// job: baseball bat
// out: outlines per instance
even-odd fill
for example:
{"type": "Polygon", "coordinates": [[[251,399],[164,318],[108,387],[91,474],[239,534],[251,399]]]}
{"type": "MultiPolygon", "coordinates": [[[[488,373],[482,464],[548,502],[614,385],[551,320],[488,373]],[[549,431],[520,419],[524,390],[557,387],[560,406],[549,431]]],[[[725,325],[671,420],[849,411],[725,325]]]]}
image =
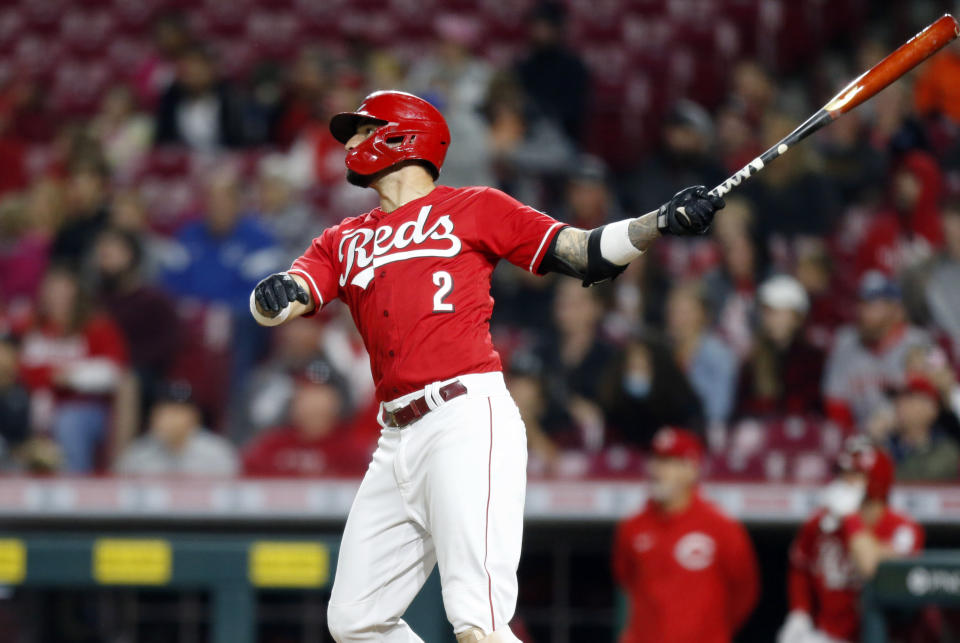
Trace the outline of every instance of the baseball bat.
{"type": "Polygon", "coordinates": [[[913,37],[870,69],[852,81],[820,109],[785,137],[712,190],[711,193],[722,197],[801,141],[875,95],[960,35],[960,26],[953,16],[945,14],[913,37]]]}

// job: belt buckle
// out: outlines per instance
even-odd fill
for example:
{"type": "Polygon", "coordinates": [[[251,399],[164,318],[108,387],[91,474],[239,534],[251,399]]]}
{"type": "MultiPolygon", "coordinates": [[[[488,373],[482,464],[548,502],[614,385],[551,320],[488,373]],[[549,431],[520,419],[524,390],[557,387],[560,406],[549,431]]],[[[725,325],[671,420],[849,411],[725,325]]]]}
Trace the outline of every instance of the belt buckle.
{"type": "Polygon", "coordinates": [[[385,418],[385,423],[392,428],[400,428],[400,427],[397,421],[395,412],[384,409],[383,411],[385,418]]]}

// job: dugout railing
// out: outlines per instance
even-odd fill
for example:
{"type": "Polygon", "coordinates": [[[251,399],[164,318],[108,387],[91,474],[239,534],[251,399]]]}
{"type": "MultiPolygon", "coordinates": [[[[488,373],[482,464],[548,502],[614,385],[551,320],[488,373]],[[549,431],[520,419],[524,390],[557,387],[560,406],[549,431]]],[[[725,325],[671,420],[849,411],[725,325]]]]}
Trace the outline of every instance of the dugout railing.
{"type": "MultiPolygon", "coordinates": [[[[358,481],[330,479],[310,481],[15,478],[0,478],[0,642],[7,614],[19,628],[26,624],[48,633],[61,619],[50,605],[80,605],[132,642],[199,643],[270,641],[280,627],[297,633],[282,641],[328,641],[324,612],[344,519],[358,481]],[[162,626],[177,634],[157,634],[162,626]]],[[[637,508],[645,497],[645,485],[631,480],[531,480],[528,487],[518,617],[534,640],[567,643],[614,641],[622,617],[608,563],[615,522],[637,508]]],[[[741,643],[772,639],[787,609],[785,567],[788,547],[799,523],[817,507],[819,489],[813,485],[707,483],[703,491],[732,515],[745,521],[760,559],[763,591],[759,605],[737,639],[741,643]]],[[[955,548],[960,541],[960,486],[919,486],[894,489],[893,505],[916,516],[927,527],[930,549],[955,548]]],[[[435,574],[406,617],[429,643],[452,641],[435,574]]],[[[897,597],[881,584],[867,609],[868,632],[897,597]]],[[[64,641],[68,639],[27,633],[20,641],[64,641]]],[[[950,585],[950,578],[940,573],[930,577],[931,588],[950,585]]],[[[922,572],[915,572],[913,588],[924,586],[922,572]]],[[[930,602],[944,597],[938,589],[930,602]]]]}
{"type": "MultiPolygon", "coordinates": [[[[337,537],[291,538],[252,535],[156,534],[57,534],[29,533],[0,538],[0,585],[18,588],[134,588],[138,590],[204,590],[209,593],[210,643],[254,643],[257,619],[257,592],[275,590],[330,590],[338,548],[337,537]]],[[[443,611],[436,571],[404,617],[429,641],[453,641],[443,611]]]]}
{"type": "Polygon", "coordinates": [[[927,551],[918,557],[884,562],[880,565],[872,582],[865,587],[862,596],[863,619],[862,624],[862,643],[888,643],[888,633],[886,612],[891,609],[907,609],[933,605],[950,608],[960,608],[960,550],[942,550],[938,551],[927,551]]]}

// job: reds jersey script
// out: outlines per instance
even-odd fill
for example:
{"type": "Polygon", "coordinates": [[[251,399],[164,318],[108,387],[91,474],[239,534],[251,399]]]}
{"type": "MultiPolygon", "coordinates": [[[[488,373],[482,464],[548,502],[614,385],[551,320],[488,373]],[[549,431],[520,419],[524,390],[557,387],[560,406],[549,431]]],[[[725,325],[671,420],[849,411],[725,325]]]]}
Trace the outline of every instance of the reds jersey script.
{"type": "MultiPolygon", "coordinates": [[[[855,641],[858,637],[860,618],[860,592],[863,582],[859,577],[849,556],[849,543],[853,535],[863,528],[859,513],[848,516],[838,528],[828,531],[823,529],[825,510],[821,510],[808,520],[801,529],[790,549],[789,596],[791,609],[801,609],[811,614],[818,630],[840,640],[855,641]]],[[[923,549],[924,533],[921,527],[908,517],[888,509],[871,531],[879,541],[892,547],[897,554],[904,555],[918,552],[923,549]]]]}
{"type": "Polygon", "coordinates": [[[375,453],[356,496],[345,526],[328,612],[329,627],[336,641],[422,641],[401,618],[434,567],[439,566],[445,610],[456,634],[474,628],[518,642],[507,625],[515,610],[526,477],[526,437],[519,411],[507,392],[488,328],[491,315],[490,276],[501,257],[535,274],[562,223],[491,188],[440,188],[389,213],[377,209],[324,231],[288,271],[306,280],[317,307],[338,297],[349,307],[367,349],[382,411],[393,412],[421,397],[431,410],[410,425],[396,429],[379,416],[383,428],[375,453]],[[438,391],[457,380],[467,393],[444,402],[438,391]]]}
{"type": "Polygon", "coordinates": [[[388,214],[378,208],[326,230],[288,272],[307,278],[314,301],[321,305],[339,297],[347,304],[368,351],[379,400],[388,400],[421,388],[427,384],[463,374],[499,371],[502,367],[491,341],[488,324],[494,304],[489,292],[491,274],[500,257],[535,274],[546,251],[562,224],[495,189],[485,187],[456,189],[439,185],[426,196],[408,203],[388,214]]]}

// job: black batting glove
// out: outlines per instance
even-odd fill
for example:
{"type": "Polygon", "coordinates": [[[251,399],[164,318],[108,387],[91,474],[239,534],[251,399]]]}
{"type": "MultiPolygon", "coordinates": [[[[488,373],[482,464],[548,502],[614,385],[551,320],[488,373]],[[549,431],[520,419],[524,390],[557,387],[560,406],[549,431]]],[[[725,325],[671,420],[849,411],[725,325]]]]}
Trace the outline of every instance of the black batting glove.
{"type": "Polygon", "coordinates": [[[276,316],[293,301],[297,301],[303,304],[309,304],[309,295],[295,279],[286,273],[278,273],[269,276],[258,283],[254,290],[254,296],[258,306],[263,313],[272,316],[276,316]]]}
{"type": "Polygon", "coordinates": [[[660,207],[657,218],[658,228],[662,234],[670,234],[683,236],[704,234],[709,230],[716,212],[725,206],[724,200],[720,197],[709,193],[704,186],[693,186],[684,189],[677,193],[671,200],[660,207]]]}

